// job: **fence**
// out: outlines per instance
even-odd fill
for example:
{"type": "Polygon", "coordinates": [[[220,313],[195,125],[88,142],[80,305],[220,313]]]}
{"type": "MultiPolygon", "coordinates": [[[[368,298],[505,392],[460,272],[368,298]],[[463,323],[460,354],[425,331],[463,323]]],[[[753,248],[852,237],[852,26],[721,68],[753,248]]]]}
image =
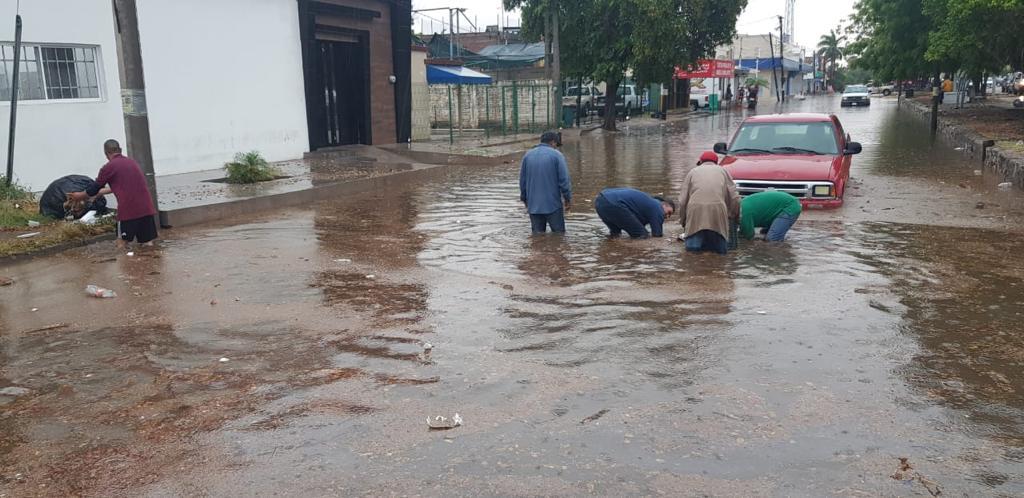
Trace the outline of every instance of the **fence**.
{"type": "Polygon", "coordinates": [[[435,131],[446,130],[450,141],[458,134],[474,133],[488,136],[538,132],[555,127],[560,117],[560,106],[552,106],[553,88],[550,83],[543,81],[512,81],[485,85],[429,85],[431,129],[435,131]]]}

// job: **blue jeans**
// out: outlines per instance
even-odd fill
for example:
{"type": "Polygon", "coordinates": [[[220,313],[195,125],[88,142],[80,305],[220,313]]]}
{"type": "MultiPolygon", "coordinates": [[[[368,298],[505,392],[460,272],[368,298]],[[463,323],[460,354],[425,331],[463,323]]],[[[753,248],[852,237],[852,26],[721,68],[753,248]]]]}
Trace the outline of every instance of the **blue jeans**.
{"type": "Polygon", "coordinates": [[[621,235],[622,231],[626,231],[632,238],[647,238],[650,236],[645,226],[634,213],[624,206],[608,201],[604,196],[599,194],[594,202],[595,209],[599,217],[602,221],[608,227],[610,236],[617,237],[621,235]]]}
{"type": "Polygon", "coordinates": [[[765,239],[770,242],[780,242],[784,241],[788,232],[795,223],[799,217],[799,215],[794,216],[784,213],[780,213],[775,219],[769,228],[765,239]]]}
{"type": "Polygon", "coordinates": [[[696,252],[709,251],[725,255],[728,251],[728,243],[725,237],[718,233],[710,230],[701,230],[694,234],[688,235],[685,240],[685,247],[688,252],[696,252]]]}
{"type": "Polygon", "coordinates": [[[532,234],[545,234],[549,225],[553,233],[563,233],[566,231],[565,227],[564,212],[563,208],[551,214],[530,214],[532,229],[532,234]]]}

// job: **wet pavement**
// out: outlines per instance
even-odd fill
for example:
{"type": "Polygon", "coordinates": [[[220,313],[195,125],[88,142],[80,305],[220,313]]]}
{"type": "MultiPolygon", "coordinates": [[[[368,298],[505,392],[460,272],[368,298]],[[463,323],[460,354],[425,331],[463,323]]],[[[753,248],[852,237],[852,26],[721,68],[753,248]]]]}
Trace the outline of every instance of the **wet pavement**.
{"type": "Polygon", "coordinates": [[[0,496],[231,496],[446,495],[921,496],[1018,496],[1024,493],[1024,277],[1021,193],[996,190],[997,179],[979,175],[953,149],[929,148],[925,129],[895,111],[895,99],[878,99],[870,109],[839,109],[837,99],[792,103],[793,109],[834,110],[866,152],[854,159],[855,188],[841,210],[807,213],[784,245],[746,244],[728,257],[684,255],[677,240],[608,240],[586,201],[606,186],[632,186],[672,195],[700,152],[734,132],[741,113],[626,128],[619,135],[589,134],[566,146],[577,199],[567,236],[531,238],[518,198],[515,166],[449,167],[427,182],[270,215],[239,225],[215,225],[168,233],[162,248],[127,257],[102,244],[0,270],[16,282],[0,289],[0,388],[24,388],[0,397],[0,496]],[[448,431],[427,431],[427,416],[461,414],[465,425],[448,431]],[[116,299],[89,299],[81,290],[90,282],[115,289],[116,299]]]}

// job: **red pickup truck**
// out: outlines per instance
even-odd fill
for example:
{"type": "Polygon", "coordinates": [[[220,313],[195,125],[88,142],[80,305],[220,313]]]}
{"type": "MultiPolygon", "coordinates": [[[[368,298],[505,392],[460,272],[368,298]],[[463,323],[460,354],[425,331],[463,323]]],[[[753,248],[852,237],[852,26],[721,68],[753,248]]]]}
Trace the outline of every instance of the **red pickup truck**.
{"type": "Polygon", "coordinates": [[[845,189],[849,179],[852,156],[861,153],[861,144],[852,141],[835,115],[817,114],[782,114],[750,117],[743,122],[730,143],[719,143],[714,146],[715,152],[727,156],[720,162],[731,174],[741,195],[748,195],[767,190],[783,191],[799,198],[805,208],[833,208],[842,206],[845,189]]]}

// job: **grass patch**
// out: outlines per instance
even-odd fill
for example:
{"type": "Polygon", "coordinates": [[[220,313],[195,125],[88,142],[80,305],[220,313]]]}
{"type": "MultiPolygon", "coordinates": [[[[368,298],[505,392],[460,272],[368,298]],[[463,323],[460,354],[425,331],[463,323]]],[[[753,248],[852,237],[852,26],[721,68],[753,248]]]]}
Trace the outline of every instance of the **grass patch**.
{"type": "Polygon", "coordinates": [[[114,233],[116,226],[116,221],[112,218],[106,218],[94,225],[87,225],[78,223],[58,222],[36,230],[41,231],[40,235],[28,239],[8,238],[0,239],[0,258],[14,256],[33,252],[73,241],[81,240],[109,233],[114,233]]]}
{"type": "Polygon", "coordinates": [[[235,156],[234,161],[226,164],[224,168],[226,172],[227,183],[235,184],[249,184],[273,180],[279,175],[279,171],[268,163],[259,152],[255,151],[244,153],[240,153],[235,156]]]}
{"type": "Polygon", "coordinates": [[[31,200],[19,201],[0,200],[0,230],[14,230],[29,229],[28,222],[33,221],[43,224],[47,224],[55,221],[39,213],[38,204],[31,200]]]}
{"type": "Polygon", "coordinates": [[[6,182],[6,178],[0,175],[0,201],[14,201],[31,200],[33,197],[32,193],[25,188],[13,181],[9,186],[6,182]]]}

